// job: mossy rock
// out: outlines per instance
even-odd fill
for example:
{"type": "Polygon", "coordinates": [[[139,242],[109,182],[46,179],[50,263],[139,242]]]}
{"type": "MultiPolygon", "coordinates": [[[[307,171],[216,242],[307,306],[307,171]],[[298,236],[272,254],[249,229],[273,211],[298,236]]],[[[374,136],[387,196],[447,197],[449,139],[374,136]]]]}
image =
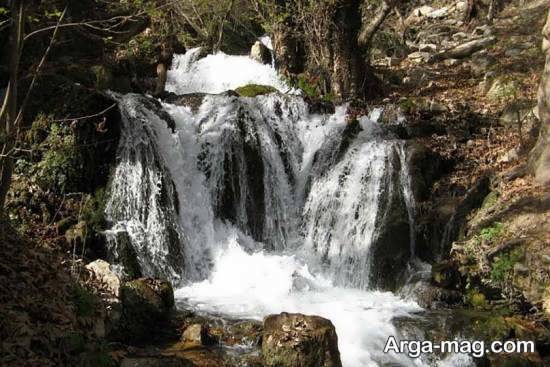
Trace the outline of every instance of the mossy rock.
{"type": "Polygon", "coordinates": [[[317,316],[309,316],[298,314],[281,313],[281,314],[267,316],[264,320],[264,331],[262,341],[262,353],[265,366],[282,367],[341,367],[340,354],[338,348],[338,342],[335,329],[330,320],[317,316]]]}
{"type": "Polygon", "coordinates": [[[264,95],[279,92],[276,88],[270,86],[253,84],[248,84],[250,85],[243,86],[234,90],[239,96],[244,97],[255,97],[260,95],[264,95]]]}
{"type": "Polygon", "coordinates": [[[150,340],[152,333],[161,332],[168,322],[170,318],[175,305],[173,288],[169,282],[165,281],[147,278],[141,278],[122,284],[120,292],[120,297],[122,304],[122,315],[119,328],[117,335],[120,339],[126,339],[137,341],[150,340]]]}

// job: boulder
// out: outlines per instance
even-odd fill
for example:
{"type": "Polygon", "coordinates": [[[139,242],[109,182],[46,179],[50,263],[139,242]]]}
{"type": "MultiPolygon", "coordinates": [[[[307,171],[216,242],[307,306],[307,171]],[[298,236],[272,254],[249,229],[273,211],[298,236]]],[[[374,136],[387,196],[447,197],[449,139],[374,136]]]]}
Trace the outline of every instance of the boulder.
{"type": "Polygon", "coordinates": [[[151,338],[151,334],[162,330],[170,318],[175,303],[173,289],[170,283],[165,281],[147,278],[141,278],[131,281],[125,282],[120,289],[120,297],[122,305],[122,312],[119,329],[119,337],[136,341],[146,340],[151,338]]]}
{"type": "Polygon", "coordinates": [[[250,53],[249,57],[256,61],[263,64],[271,64],[272,60],[271,50],[268,49],[264,44],[259,41],[256,41],[252,47],[250,53]]]}
{"type": "Polygon", "coordinates": [[[103,260],[99,259],[86,265],[86,268],[94,274],[96,278],[103,282],[107,287],[107,289],[111,292],[117,297],[119,296],[120,284],[120,279],[111,269],[111,265],[107,262],[103,260]]]}
{"type": "Polygon", "coordinates": [[[330,320],[317,316],[308,316],[301,314],[280,313],[282,314],[267,316],[264,320],[264,329],[262,347],[264,366],[291,367],[338,367],[342,366],[339,353],[337,335],[334,327],[330,320]]]}

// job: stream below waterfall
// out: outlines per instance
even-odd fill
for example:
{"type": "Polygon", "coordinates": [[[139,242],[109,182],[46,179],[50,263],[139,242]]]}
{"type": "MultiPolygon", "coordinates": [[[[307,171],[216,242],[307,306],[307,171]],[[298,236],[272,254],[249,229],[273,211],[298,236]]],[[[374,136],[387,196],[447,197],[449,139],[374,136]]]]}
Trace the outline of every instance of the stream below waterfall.
{"type": "Polygon", "coordinates": [[[231,56],[220,53],[200,58],[198,48],[176,57],[168,76],[167,90],[174,96],[160,103],[145,95],[117,95],[122,114],[123,127],[118,156],[119,161],[112,179],[106,213],[113,227],[108,231],[109,249],[114,259],[120,260],[130,252],[135,255],[142,275],[170,278],[178,286],[176,297],[180,305],[202,313],[232,318],[261,320],[266,315],[285,311],[319,315],[330,319],[336,327],[343,366],[471,366],[473,360],[464,354],[439,360],[411,359],[405,355],[382,353],[388,336],[404,336],[392,321],[398,318],[415,318],[422,310],[411,298],[379,289],[396,289],[423,266],[414,257],[414,199],[411,189],[407,143],[388,136],[377,122],[378,109],[353,124],[348,121],[346,105],[337,107],[332,114],[312,113],[298,91],[290,89],[270,65],[262,65],[245,56],[231,56]],[[248,84],[270,85],[282,92],[254,97],[242,97],[226,92],[248,84]],[[183,103],[192,99],[198,103],[183,103]]]}

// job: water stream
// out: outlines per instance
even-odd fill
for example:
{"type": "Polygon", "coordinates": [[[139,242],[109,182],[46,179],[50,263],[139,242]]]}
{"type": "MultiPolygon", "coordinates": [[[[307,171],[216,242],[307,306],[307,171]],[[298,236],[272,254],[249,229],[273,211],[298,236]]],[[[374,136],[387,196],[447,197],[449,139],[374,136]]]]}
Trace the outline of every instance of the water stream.
{"type": "MultiPolygon", "coordinates": [[[[407,143],[386,135],[376,121],[377,110],[353,123],[348,121],[346,105],[338,107],[333,114],[314,114],[298,92],[288,87],[271,66],[259,64],[245,56],[213,55],[199,59],[200,51],[195,49],[176,57],[173,68],[169,71],[167,89],[177,94],[195,93],[200,102],[195,106],[157,102],[148,97],[131,94],[117,97],[123,114],[123,126],[119,152],[119,163],[113,177],[106,212],[114,227],[108,232],[111,253],[119,260],[129,252],[135,256],[143,275],[166,277],[180,285],[175,297],[198,311],[231,317],[261,319],[268,314],[285,311],[320,315],[331,319],[337,330],[344,366],[377,366],[387,363],[399,363],[406,366],[424,366],[427,362],[402,355],[382,354],[387,337],[400,334],[391,322],[393,318],[413,315],[421,309],[414,302],[382,290],[397,284],[406,277],[409,263],[414,259],[414,203],[408,166],[407,143]],[[222,92],[251,83],[269,85],[282,92],[250,98],[240,97],[222,92]]],[[[469,361],[438,361],[442,365],[469,365],[469,361]]]]}

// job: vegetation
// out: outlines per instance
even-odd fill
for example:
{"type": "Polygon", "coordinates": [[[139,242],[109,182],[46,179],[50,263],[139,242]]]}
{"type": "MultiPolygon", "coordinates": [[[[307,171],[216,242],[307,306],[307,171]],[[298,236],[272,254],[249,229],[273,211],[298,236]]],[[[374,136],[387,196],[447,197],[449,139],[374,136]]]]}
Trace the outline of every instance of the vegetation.
{"type": "Polygon", "coordinates": [[[256,97],[256,96],[268,94],[277,92],[276,88],[269,86],[253,84],[251,84],[244,86],[240,87],[235,90],[240,96],[245,97],[256,97]]]}

